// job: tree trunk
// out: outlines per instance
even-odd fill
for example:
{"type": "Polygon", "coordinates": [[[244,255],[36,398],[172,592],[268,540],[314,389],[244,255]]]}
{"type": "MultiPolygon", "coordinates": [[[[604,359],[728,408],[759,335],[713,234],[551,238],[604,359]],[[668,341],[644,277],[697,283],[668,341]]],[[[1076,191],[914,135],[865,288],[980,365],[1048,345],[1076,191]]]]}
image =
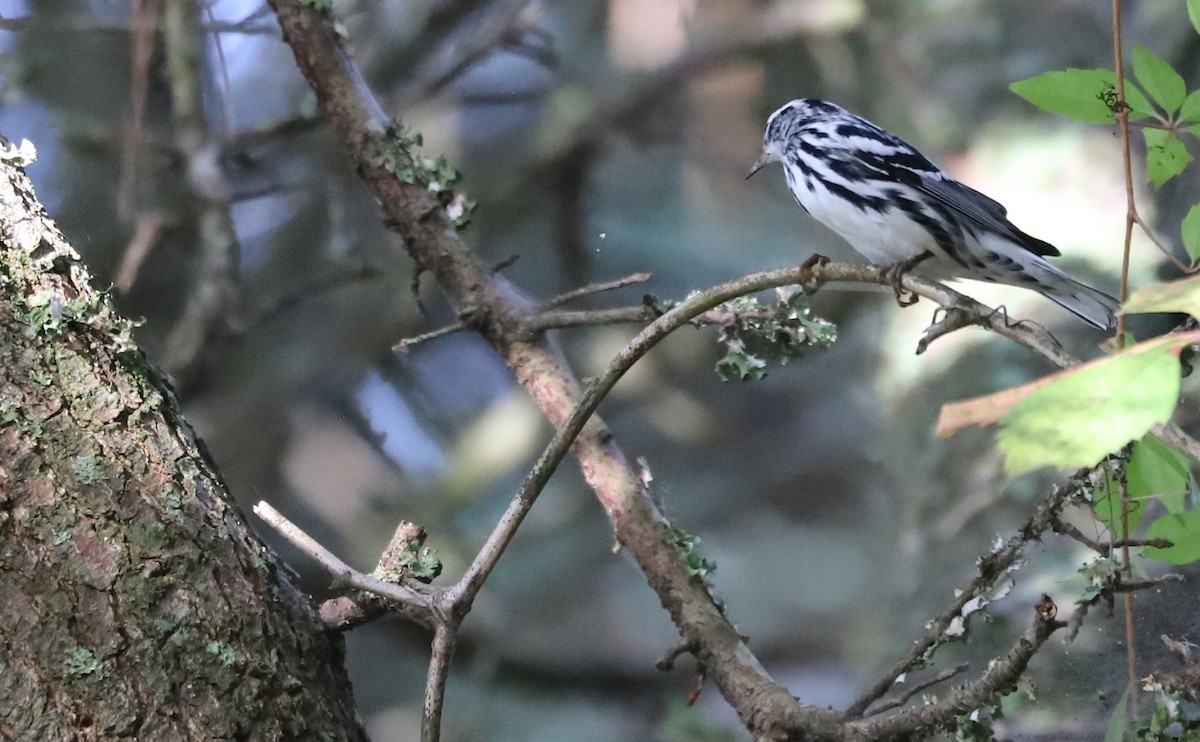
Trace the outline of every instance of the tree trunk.
{"type": "Polygon", "coordinates": [[[244,522],[200,442],[182,419],[170,389],[130,340],[130,324],[116,316],[105,297],[91,288],[87,271],[37,201],[13,147],[5,147],[0,159],[0,738],[30,740],[133,738],[141,740],[240,739],[366,739],[354,710],[340,636],[323,631],[311,604],[244,522]]]}

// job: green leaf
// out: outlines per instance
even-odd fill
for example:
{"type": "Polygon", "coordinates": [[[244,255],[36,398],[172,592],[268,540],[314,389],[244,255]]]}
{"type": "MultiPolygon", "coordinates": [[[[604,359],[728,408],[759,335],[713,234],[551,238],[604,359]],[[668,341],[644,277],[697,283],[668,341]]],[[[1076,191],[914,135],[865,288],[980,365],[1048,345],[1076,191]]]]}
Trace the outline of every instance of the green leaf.
{"type": "Polygon", "coordinates": [[[1026,396],[1001,420],[1000,447],[1006,456],[1005,467],[1008,474],[1014,476],[1046,466],[1070,469],[1092,466],[1130,441],[1142,437],[1151,427],[1169,420],[1178,400],[1181,376],[1175,346],[1159,344],[1134,353],[1126,353],[1098,361],[1062,375],[1026,396]]]}
{"type": "MultiPolygon", "coordinates": [[[[1092,504],[1092,508],[1098,522],[1115,531],[1120,521],[1119,503],[1120,499],[1119,484],[1111,473],[1106,478],[1107,485],[1104,491],[1096,495],[1092,504]]],[[[1130,502],[1131,526],[1134,519],[1134,503],[1130,502]]]]}
{"type": "Polygon", "coordinates": [[[1126,103],[1129,109],[1129,120],[1134,121],[1141,119],[1158,116],[1153,106],[1137,86],[1132,84],[1127,80],[1125,86],[1125,91],[1126,103]]]}
{"type": "Polygon", "coordinates": [[[1124,742],[1129,728],[1129,722],[1127,710],[1129,691],[1128,686],[1114,708],[1109,721],[1103,742],[1124,742]]]}
{"type": "Polygon", "coordinates": [[[1033,78],[1012,83],[1009,88],[1015,93],[1044,110],[1089,123],[1111,123],[1114,119],[1112,111],[1101,97],[1114,87],[1113,71],[1105,69],[1069,69],[1047,72],[1033,78]]]}
{"type": "Polygon", "coordinates": [[[1186,148],[1174,132],[1158,129],[1145,128],[1143,132],[1147,148],[1147,177],[1159,187],[1182,171],[1192,159],[1186,148]]]}
{"type": "Polygon", "coordinates": [[[1189,209],[1181,224],[1181,236],[1184,247],[1193,262],[1200,260],[1200,202],[1189,209]]]}
{"type": "Polygon", "coordinates": [[[1188,458],[1182,453],[1171,448],[1154,436],[1146,436],[1135,445],[1126,470],[1127,479],[1130,496],[1140,498],[1153,496],[1172,495],[1189,490],[1190,475],[1188,458]]]}
{"type": "Polygon", "coordinates": [[[1129,298],[1120,310],[1123,314],[1184,312],[1200,319],[1200,274],[1172,281],[1149,284],[1138,289],[1129,298]]]}
{"type": "Polygon", "coordinates": [[[1187,456],[1171,448],[1155,436],[1146,436],[1135,445],[1126,469],[1128,492],[1131,502],[1131,512],[1137,515],[1133,522],[1134,526],[1140,525],[1142,518],[1149,510],[1146,506],[1152,498],[1157,499],[1171,513],[1183,512],[1187,497],[1191,491],[1192,480],[1187,456]]]}
{"type": "MultiPolygon", "coordinates": [[[[1183,454],[1169,447],[1155,436],[1147,435],[1135,444],[1125,469],[1131,526],[1136,528],[1146,511],[1150,498],[1156,498],[1166,506],[1169,512],[1178,512],[1182,510],[1186,494],[1190,492],[1191,479],[1188,458],[1183,454]]],[[[1120,487],[1114,476],[1109,475],[1104,492],[1096,497],[1092,507],[1099,521],[1111,526],[1117,523],[1119,511],[1120,487]]]]}
{"type": "MultiPolygon", "coordinates": [[[[1115,120],[1109,103],[1115,100],[1115,75],[1111,69],[1069,69],[1044,73],[1036,77],[1012,83],[1009,88],[1015,93],[1042,109],[1090,123],[1110,123],[1115,120]]],[[[1136,86],[1127,83],[1125,87],[1126,103],[1130,109],[1129,120],[1136,120],[1156,115],[1152,104],[1136,86]]]]}
{"type": "Polygon", "coordinates": [[[1200,32],[1200,0],[1187,0],[1187,8],[1189,17],[1194,27],[1199,34],[1200,32]]]}
{"type": "Polygon", "coordinates": [[[1146,528],[1146,538],[1164,538],[1173,542],[1174,546],[1166,549],[1144,548],[1143,555],[1149,558],[1178,565],[1187,564],[1200,560],[1200,511],[1192,511],[1183,513],[1162,515],[1146,528]]]}
{"type": "Polygon", "coordinates": [[[1133,71],[1139,83],[1151,97],[1170,117],[1178,112],[1187,94],[1184,80],[1169,64],[1142,45],[1135,45],[1133,59],[1133,71]]]}
{"type": "Polygon", "coordinates": [[[1181,121],[1194,123],[1200,120],[1200,89],[1189,94],[1185,99],[1178,114],[1181,121]]]}

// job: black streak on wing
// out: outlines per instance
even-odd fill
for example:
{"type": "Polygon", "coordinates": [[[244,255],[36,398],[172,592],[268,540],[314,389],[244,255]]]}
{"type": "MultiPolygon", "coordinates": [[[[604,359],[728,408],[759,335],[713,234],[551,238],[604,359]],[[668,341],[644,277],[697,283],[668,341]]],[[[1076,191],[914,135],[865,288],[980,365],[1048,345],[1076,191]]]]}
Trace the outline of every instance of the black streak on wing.
{"type": "Polygon", "coordinates": [[[982,193],[951,179],[936,180],[922,179],[921,190],[991,231],[1008,238],[1039,256],[1048,257],[1057,257],[1061,253],[1053,245],[1024,233],[1008,220],[1006,209],[999,203],[982,193]]]}
{"type": "Polygon", "coordinates": [[[907,147],[893,155],[879,155],[871,153],[861,153],[862,159],[870,166],[885,172],[894,180],[911,186],[942,203],[986,230],[1007,238],[1037,255],[1047,257],[1057,257],[1061,254],[1053,245],[1024,233],[1009,221],[1004,206],[986,195],[943,175],[939,178],[940,171],[916,151],[907,147]]]}

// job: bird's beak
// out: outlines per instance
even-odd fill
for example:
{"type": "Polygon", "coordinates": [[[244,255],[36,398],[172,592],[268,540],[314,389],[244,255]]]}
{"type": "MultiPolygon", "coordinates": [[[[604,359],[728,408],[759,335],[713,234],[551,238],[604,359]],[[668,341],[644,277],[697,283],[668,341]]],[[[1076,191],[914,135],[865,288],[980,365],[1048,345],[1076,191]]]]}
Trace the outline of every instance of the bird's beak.
{"type": "Polygon", "coordinates": [[[747,180],[768,164],[774,161],[776,159],[769,153],[765,151],[754,164],[749,172],[746,176],[747,180]]]}

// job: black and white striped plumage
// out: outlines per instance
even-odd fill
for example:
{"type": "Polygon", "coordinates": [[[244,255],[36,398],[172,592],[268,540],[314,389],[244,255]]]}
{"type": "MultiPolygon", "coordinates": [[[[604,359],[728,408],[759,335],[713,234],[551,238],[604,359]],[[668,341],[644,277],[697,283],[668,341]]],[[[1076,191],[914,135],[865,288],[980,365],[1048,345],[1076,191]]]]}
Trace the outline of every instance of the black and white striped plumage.
{"type": "Polygon", "coordinates": [[[1023,287],[1040,293],[1100,330],[1112,330],[1117,300],[1072,279],[1044,259],[1061,254],[1054,246],[1024,233],[1007,219],[1005,208],[996,201],[952,179],[911,146],[868,121],[836,105],[815,99],[796,99],[780,108],[769,118],[763,141],[763,154],[750,174],[770,162],[781,161],[789,188],[799,204],[816,219],[839,235],[874,264],[888,266],[914,261],[929,253],[916,272],[934,279],[968,278],[1023,287]]]}

